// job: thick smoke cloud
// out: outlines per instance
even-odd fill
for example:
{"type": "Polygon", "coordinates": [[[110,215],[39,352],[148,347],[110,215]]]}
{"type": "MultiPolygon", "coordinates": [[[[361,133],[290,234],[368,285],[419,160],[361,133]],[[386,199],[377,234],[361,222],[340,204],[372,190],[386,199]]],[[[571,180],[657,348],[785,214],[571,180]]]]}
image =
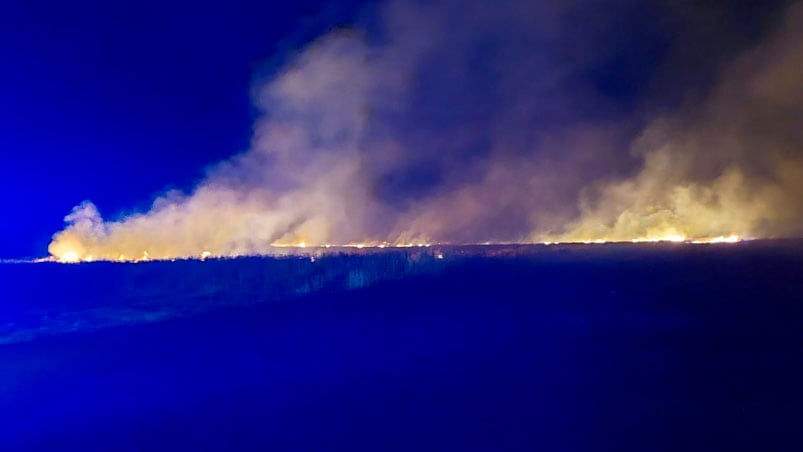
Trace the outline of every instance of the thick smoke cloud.
{"type": "Polygon", "coordinates": [[[581,203],[582,214],[560,238],[566,240],[591,239],[623,240],[651,237],[713,237],[731,234],[757,237],[800,236],[803,227],[803,130],[800,126],[803,115],[803,92],[800,88],[803,77],[803,5],[798,4],[791,8],[782,26],[763,43],[747,51],[730,64],[705,101],[652,121],[631,145],[631,152],[643,161],[643,168],[635,177],[605,182],[584,191],[581,203]]]}
{"type": "MultiPolygon", "coordinates": [[[[737,55],[730,61],[714,64],[713,83],[697,83],[684,102],[666,98],[691,79],[680,55],[694,54],[649,47],[640,50],[645,61],[662,60],[652,72],[617,64],[624,49],[660,39],[652,35],[656,28],[673,37],[672,8],[625,0],[595,1],[446,0],[435,2],[393,1],[383,6],[368,31],[342,30],[323,36],[296,55],[275,76],[255,86],[255,103],[263,113],[255,125],[251,149],[213,167],[204,181],[190,194],[170,193],[157,198],[150,211],[106,222],[91,203],[81,204],[66,219],[68,227],[55,235],[49,251],[56,257],[110,259],[198,257],[202,252],[220,256],[270,253],[274,245],[311,244],[620,240],[674,238],[700,239],[720,236],[775,237],[801,234],[803,225],[803,128],[799,127],[803,111],[803,5],[793,5],[773,31],[739,52],[723,48],[720,55],[737,55]]],[[[627,61],[640,63],[639,54],[627,61]]]]}

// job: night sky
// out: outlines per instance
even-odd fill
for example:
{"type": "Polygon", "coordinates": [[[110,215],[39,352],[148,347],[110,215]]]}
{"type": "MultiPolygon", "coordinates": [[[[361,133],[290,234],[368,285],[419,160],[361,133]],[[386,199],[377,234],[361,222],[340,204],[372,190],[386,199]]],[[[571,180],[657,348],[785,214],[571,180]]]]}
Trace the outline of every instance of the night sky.
{"type": "MultiPolygon", "coordinates": [[[[650,174],[650,149],[639,151],[660,118],[668,117],[672,137],[683,137],[684,152],[670,152],[672,162],[697,158],[710,136],[745,142],[755,139],[755,151],[731,151],[718,160],[693,161],[677,180],[693,194],[738,188],[796,200],[800,185],[753,155],[783,138],[776,156],[798,169],[801,152],[786,145],[800,135],[786,134],[801,103],[771,104],[748,136],[721,132],[720,124],[731,121],[710,111],[756,111],[751,100],[731,108],[718,92],[754,79],[731,69],[757,44],[784,53],[799,35],[772,35],[802,15],[789,13],[791,2],[582,1],[570,9],[551,1],[451,2],[292,2],[13,1],[0,4],[0,194],[2,201],[0,257],[45,256],[53,234],[64,227],[63,217],[84,200],[91,200],[109,221],[133,212],[148,212],[154,199],[172,188],[192,196],[198,183],[214,192],[210,206],[229,205],[233,216],[271,233],[251,240],[254,231],[236,229],[220,244],[186,225],[205,218],[190,200],[167,201],[181,216],[139,224],[117,238],[107,229],[86,249],[136,249],[190,235],[200,240],[165,251],[164,255],[190,255],[208,246],[223,255],[258,249],[262,242],[424,239],[461,242],[532,239],[542,232],[572,235],[589,232],[586,216],[600,219],[609,203],[614,211],[643,212],[642,204],[625,204],[602,191],[596,208],[586,213],[582,207],[590,183],[632,178],[639,189],[639,174],[650,174]],[[253,212],[274,212],[286,205],[303,206],[275,220],[253,212]],[[316,206],[334,204],[317,196],[335,192],[342,208],[318,211],[316,206]],[[309,151],[288,143],[283,134],[305,134],[309,151]],[[431,217],[446,206],[455,206],[448,223],[431,217]],[[341,124],[351,111],[359,121],[359,137],[354,138],[352,124],[341,124]],[[532,179],[510,188],[503,181],[520,177],[532,173],[532,179]],[[341,162],[361,162],[353,174],[341,162]],[[495,208],[480,215],[475,204],[495,208]],[[548,174],[561,174],[560,183],[549,181],[548,174]],[[517,192],[522,185],[539,196],[517,192]],[[535,162],[529,170],[519,161],[535,162]]],[[[750,218],[736,221],[710,208],[719,230],[684,224],[686,233],[702,236],[733,232],[772,235],[794,234],[800,225],[795,208],[788,218],[772,214],[782,208],[734,195],[734,202],[716,201],[722,209],[745,208],[750,218]]],[[[634,228],[616,225],[595,234],[622,239],[634,228]]],[[[687,215],[671,201],[674,217],[687,215]]],[[[773,62],[759,61],[755,67],[772,67],[773,62]]],[[[786,71],[778,81],[800,74],[786,71]]],[[[648,206],[662,205],[658,195],[648,206]]]]}
{"type": "Polygon", "coordinates": [[[298,1],[293,3],[248,1],[207,2],[187,1],[11,1],[0,4],[0,156],[0,191],[4,203],[0,257],[44,256],[51,235],[63,225],[62,217],[83,199],[92,199],[112,213],[149,205],[154,193],[170,186],[188,189],[202,176],[204,167],[248,147],[253,116],[249,94],[252,77],[269,70],[288,52],[328,29],[357,16],[357,2],[298,1]]]}

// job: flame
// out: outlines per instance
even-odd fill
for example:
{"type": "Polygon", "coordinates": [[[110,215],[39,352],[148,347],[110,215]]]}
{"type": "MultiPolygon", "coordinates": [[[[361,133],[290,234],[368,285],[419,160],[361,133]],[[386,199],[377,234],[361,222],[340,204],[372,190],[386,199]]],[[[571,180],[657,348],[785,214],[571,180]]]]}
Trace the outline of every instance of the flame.
{"type": "Polygon", "coordinates": [[[691,242],[697,244],[704,243],[710,244],[723,243],[736,243],[745,240],[735,234],[732,234],[728,236],[721,236],[710,238],[704,239],[694,240],[691,242]]]}
{"type": "Polygon", "coordinates": [[[571,244],[595,244],[618,243],[628,242],[637,244],[652,243],[679,243],[702,244],[736,243],[749,240],[736,234],[731,234],[727,236],[708,237],[698,238],[687,238],[686,236],[674,234],[668,235],[649,236],[633,238],[629,240],[601,239],[572,239],[561,241],[544,241],[539,244],[546,245],[571,244]]]}
{"type": "Polygon", "coordinates": [[[76,263],[81,262],[81,256],[75,251],[71,250],[66,252],[60,256],[57,256],[58,261],[64,263],[76,263]]]}
{"type": "Polygon", "coordinates": [[[407,242],[399,242],[393,243],[382,241],[348,242],[350,243],[336,244],[329,243],[313,244],[305,241],[293,242],[283,242],[279,241],[271,244],[272,248],[317,248],[354,248],[358,249],[373,248],[380,248],[378,249],[390,248],[430,247],[433,243],[423,242],[417,242],[413,243],[407,242]]]}
{"type": "MultiPolygon", "coordinates": [[[[689,238],[681,234],[672,233],[660,235],[637,237],[626,240],[603,238],[575,238],[563,240],[550,240],[534,242],[485,242],[475,245],[479,246],[488,245],[517,245],[538,244],[543,245],[578,244],[593,245],[613,243],[624,243],[628,242],[636,244],[661,243],[712,244],[729,244],[741,242],[747,239],[735,233],[725,236],[689,238]]],[[[91,254],[83,255],[75,249],[68,248],[55,250],[51,257],[41,261],[53,261],[63,263],[75,263],[99,261],[106,261],[126,263],[135,263],[166,260],[175,261],[177,257],[152,257],[148,251],[143,251],[142,256],[138,258],[131,258],[123,254],[119,254],[116,259],[106,259],[91,254]]],[[[305,242],[297,242],[284,244],[276,243],[271,245],[277,249],[286,248],[309,249],[352,248],[360,250],[368,248],[382,249],[423,248],[432,247],[433,243],[415,243],[361,242],[342,244],[309,244],[305,242]]],[[[210,250],[204,250],[195,256],[189,258],[203,261],[220,255],[213,254],[210,250]]],[[[444,259],[443,251],[437,251],[432,255],[437,259],[444,259]]],[[[435,245],[449,245],[446,241],[435,245]]],[[[313,263],[316,257],[311,257],[313,263]]]]}

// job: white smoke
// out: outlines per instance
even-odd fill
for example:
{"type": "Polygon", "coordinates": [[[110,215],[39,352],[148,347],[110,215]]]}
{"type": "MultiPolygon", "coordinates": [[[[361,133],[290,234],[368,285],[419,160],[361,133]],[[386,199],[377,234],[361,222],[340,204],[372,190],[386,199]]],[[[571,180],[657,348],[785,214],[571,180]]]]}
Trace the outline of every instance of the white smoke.
{"type": "Polygon", "coordinates": [[[577,240],[624,240],[668,237],[779,236],[801,234],[802,129],[798,124],[803,103],[799,82],[803,79],[803,7],[795,5],[778,31],[731,63],[706,98],[654,119],[634,135],[633,127],[644,119],[634,114],[607,114],[613,103],[582,78],[616,49],[607,36],[616,34],[619,12],[630,7],[627,1],[563,3],[508,0],[443,1],[426,4],[397,0],[384,5],[378,34],[336,30],[312,43],[274,77],[256,88],[255,103],[264,113],[255,125],[251,149],[215,166],[190,194],[171,193],[157,198],[150,210],[115,221],[104,221],[91,203],[80,204],[66,219],[68,227],[55,235],[48,251],[56,257],[76,256],[80,259],[126,259],[269,254],[276,245],[315,244],[577,240]]]}

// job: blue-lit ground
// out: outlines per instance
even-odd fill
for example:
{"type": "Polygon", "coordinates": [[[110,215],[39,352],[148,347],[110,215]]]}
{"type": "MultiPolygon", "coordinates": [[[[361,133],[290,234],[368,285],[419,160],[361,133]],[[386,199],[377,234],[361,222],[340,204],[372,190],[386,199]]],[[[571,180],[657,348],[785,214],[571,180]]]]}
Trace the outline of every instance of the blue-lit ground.
{"type": "Polygon", "coordinates": [[[802,450],[803,430],[803,242],[782,241],[713,245],[664,244],[415,250],[342,257],[270,259],[134,264],[0,264],[0,405],[2,449],[141,450],[165,449],[356,450],[802,450]]]}

